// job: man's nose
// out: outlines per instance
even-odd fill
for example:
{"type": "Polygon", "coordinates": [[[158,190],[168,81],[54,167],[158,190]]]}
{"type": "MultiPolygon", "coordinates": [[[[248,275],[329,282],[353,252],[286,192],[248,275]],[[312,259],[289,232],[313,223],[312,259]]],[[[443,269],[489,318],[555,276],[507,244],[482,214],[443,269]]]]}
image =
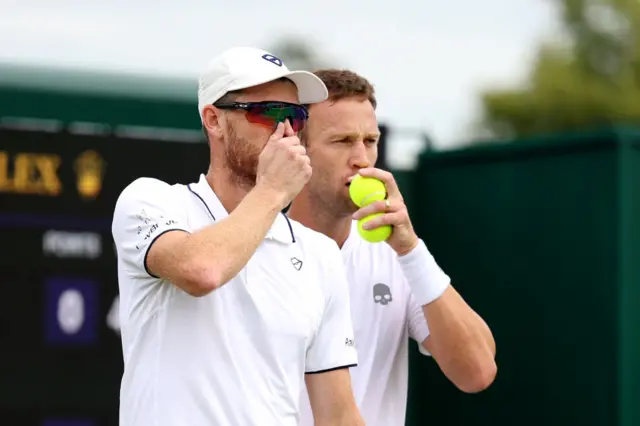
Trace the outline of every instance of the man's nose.
{"type": "Polygon", "coordinates": [[[358,141],[354,143],[351,158],[351,167],[364,168],[370,167],[370,163],[367,154],[366,146],[364,141],[358,141]]]}

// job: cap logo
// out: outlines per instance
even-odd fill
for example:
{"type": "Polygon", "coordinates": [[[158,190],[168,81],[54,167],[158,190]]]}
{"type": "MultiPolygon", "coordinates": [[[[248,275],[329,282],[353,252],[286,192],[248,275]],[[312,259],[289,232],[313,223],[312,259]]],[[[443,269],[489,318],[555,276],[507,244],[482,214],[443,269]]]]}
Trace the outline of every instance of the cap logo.
{"type": "Polygon", "coordinates": [[[278,58],[273,55],[269,54],[264,54],[262,57],[263,59],[276,65],[281,67],[283,64],[282,60],[278,58]]]}

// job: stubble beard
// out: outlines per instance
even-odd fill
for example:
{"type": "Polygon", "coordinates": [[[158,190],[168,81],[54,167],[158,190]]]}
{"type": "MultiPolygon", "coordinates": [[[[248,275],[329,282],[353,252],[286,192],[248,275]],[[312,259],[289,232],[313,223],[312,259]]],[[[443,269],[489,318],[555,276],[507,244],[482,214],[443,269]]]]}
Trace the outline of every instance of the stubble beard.
{"type": "Polygon", "coordinates": [[[231,183],[248,190],[252,189],[256,183],[258,163],[261,151],[253,145],[248,140],[238,137],[234,128],[230,128],[229,134],[225,144],[225,149],[224,153],[227,166],[230,172],[230,177],[231,183]]]}

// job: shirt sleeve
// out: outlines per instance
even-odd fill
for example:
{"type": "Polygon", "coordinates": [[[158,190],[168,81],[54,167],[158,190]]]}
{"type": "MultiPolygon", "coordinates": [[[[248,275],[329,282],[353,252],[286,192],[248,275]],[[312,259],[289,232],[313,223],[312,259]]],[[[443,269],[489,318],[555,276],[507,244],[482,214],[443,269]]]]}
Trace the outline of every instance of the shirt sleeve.
{"type": "Polygon", "coordinates": [[[409,293],[407,308],[407,314],[409,331],[409,335],[413,340],[417,342],[420,353],[427,356],[432,356],[423,346],[422,343],[429,335],[429,329],[422,306],[419,305],[414,297],[411,293],[409,288],[406,289],[409,293]]]}
{"type": "Polygon", "coordinates": [[[322,255],[327,263],[323,266],[328,271],[324,275],[324,284],[327,289],[326,305],[321,324],[307,351],[306,364],[306,374],[320,373],[343,368],[357,366],[357,357],[351,313],[348,285],[346,274],[340,251],[336,245],[322,255]]]}
{"type": "Polygon", "coordinates": [[[112,224],[112,232],[118,255],[130,274],[137,277],[155,277],[149,271],[146,264],[147,253],[158,237],[168,232],[176,230],[189,232],[185,219],[177,207],[181,204],[175,198],[173,187],[157,179],[145,178],[139,178],[124,189],[116,203],[112,224]]]}

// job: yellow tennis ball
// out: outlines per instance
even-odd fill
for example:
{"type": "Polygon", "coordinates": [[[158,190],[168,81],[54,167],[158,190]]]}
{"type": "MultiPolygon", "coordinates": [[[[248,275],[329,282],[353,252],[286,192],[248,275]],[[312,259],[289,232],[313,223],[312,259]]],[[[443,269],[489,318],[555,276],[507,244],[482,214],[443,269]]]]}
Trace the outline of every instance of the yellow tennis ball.
{"type": "Polygon", "coordinates": [[[381,242],[387,240],[390,236],[392,232],[392,226],[388,225],[384,225],[370,230],[366,230],[361,227],[366,222],[376,217],[383,215],[385,213],[375,213],[365,217],[358,220],[358,231],[361,237],[365,240],[369,242],[376,243],[381,242]]]}
{"type": "Polygon", "coordinates": [[[384,200],[387,194],[385,185],[381,180],[370,177],[364,177],[360,175],[356,175],[350,184],[349,189],[350,199],[359,207],[363,207],[377,200],[384,200]]]}

